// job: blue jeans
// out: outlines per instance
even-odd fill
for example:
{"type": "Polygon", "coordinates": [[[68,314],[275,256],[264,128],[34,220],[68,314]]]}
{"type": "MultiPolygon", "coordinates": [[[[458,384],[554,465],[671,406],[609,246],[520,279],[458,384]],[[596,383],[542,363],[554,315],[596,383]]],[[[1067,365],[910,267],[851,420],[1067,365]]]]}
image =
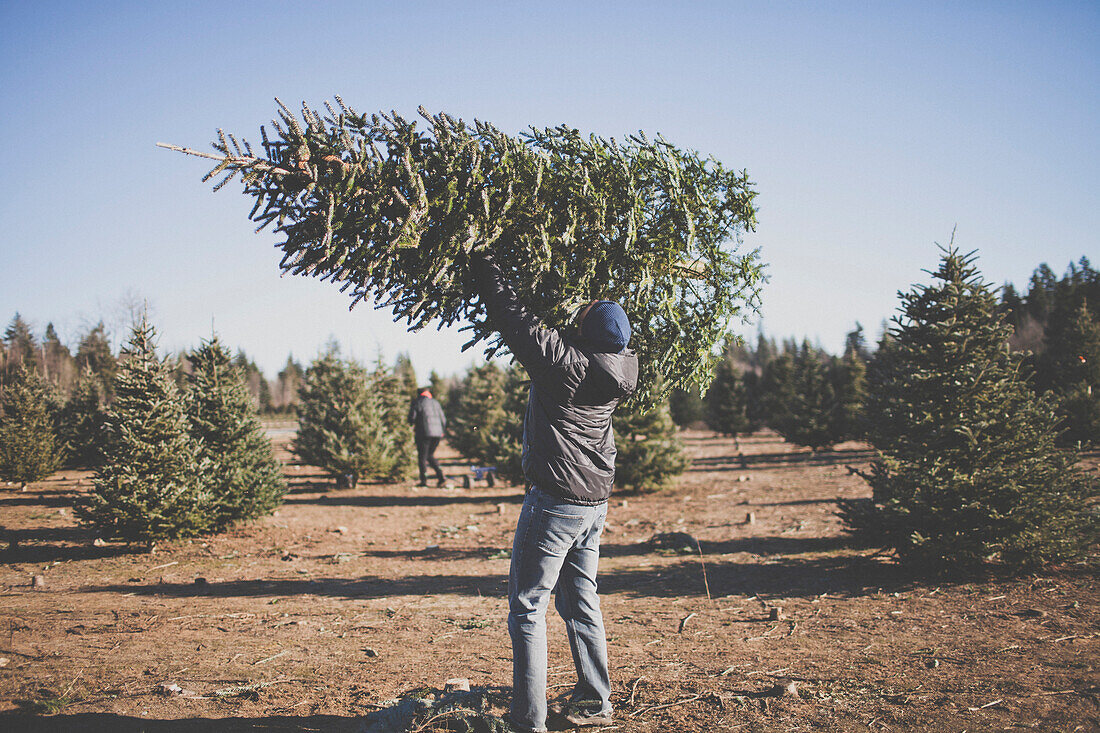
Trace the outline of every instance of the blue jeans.
{"type": "Polygon", "coordinates": [[[547,647],[545,618],[551,591],[555,593],[555,607],[565,623],[577,677],[571,698],[601,712],[610,712],[610,690],[605,633],[596,584],[600,537],[607,511],[607,503],[594,506],[570,504],[532,487],[527,493],[516,528],[509,579],[509,609],[508,626],[513,648],[513,694],[510,711],[512,721],[535,731],[546,730],[547,647]]]}

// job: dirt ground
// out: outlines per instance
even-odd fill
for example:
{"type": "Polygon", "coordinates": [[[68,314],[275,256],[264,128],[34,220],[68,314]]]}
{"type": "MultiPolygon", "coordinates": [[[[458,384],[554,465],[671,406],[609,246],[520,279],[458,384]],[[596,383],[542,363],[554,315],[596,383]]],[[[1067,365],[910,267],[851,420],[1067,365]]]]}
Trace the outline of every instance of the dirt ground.
{"type": "MultiPolygon", "coordinates": [[[[161,546],[152,554],[122,545],[98,543],[72,520],[72,498],[90,486],[90,475],[65,471],[22,491],[0,485],[0,731],[328,731],[361,733],[395,698],[440,689],[448,677],[498,689],[511,683],[505,592],[512,532],[523,495],[520,487],[415,489],[411,484],[371,484],[341,493],[312,467],[288,465],[291,493],[276,515],[224,535],[161,546]]],[[[1039,577],[975,582],[927,582],[906,577],[892,562],[846,542],[834,513],[836,498],[868,495],[867,487],[845,467],[866,465],[870,454],[854,443],[814,456],[765,433],[735,442],[698,430],[683,435],[694,464],[672,492],[613,496],[600,572],[618,721],[606,730],[653,733],[671,731],[1100,730],[1098,582],[1095,572],[1076,566],[1039,577]],[[654,545],[654,534],[684,531],[701,541],[701,553],[654,545]],[[779,692],[792,681],[798,697],[779,692]]],[[[568,691],[573,675],[563,624],[550,612],[550,693],[568,691]]],[[[441,454],[457,485],[465,468],[453,453],[441,454]]],[[[290,429],[272,432],[284,458],[290,429]]]]}

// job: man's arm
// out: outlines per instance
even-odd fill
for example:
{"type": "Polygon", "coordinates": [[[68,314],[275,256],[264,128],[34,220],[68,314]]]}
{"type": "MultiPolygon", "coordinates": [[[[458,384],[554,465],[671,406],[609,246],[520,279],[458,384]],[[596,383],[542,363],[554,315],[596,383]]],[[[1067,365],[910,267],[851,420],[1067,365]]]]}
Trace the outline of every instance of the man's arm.
{"type": "Polygon", "coordinates": [[[537,380],[550,370],[564,362],[569,351],[559,333],[553,329],[544,328],[535,316],[524,308],[513,290],[506,281],[499,267],[491,259],[476,253],[471,259],[471,268],[476,289],[486,307],[492,327],[498,330],[507,346],[533,379],[537,380]]]}

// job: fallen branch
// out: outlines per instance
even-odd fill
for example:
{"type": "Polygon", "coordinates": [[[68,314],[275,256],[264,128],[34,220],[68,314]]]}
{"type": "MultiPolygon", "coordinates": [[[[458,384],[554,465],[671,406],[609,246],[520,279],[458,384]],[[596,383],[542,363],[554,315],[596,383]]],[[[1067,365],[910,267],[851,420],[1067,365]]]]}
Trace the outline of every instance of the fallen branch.
{"type": "Polygon", "coordinates": [[[790,670],[790,666],[786,668],[782,668],[770,671],[766,671],[762,670],[758,671],[750,672],[745,675],[747,677],[755,675],[763,675],[772,676],[782,674],[790,670]]]}
{"type": "Polygon", "coordinates": [[[435,715],[429,718],[423,723],[414,728],[410,729],[408,733],[419,733],[426,730],[437,721],[446,718],[457,716],[480,715],[476,710],[464,708],[455,708],[435,715]]]}
{"type": "Polygon", "coordinates": [[[290,653],[291,650],[287,649],[289,650],[284,650],[276,654],[253,663],[253,666],[265,663],[290,653]]]}
{"type": "Polygon", "coordinates": [[[639,684],[645,677],[640,675],[633,683],[631,687],[631,692],[630,697],[628,703],[631,706],[633,706],[635,702],[635,696],[637,688],[639,684]]]}
{"type": "Polygon", "coordinates": [[[630,717],[635,717],[644,713],[662,709],[669,708],[689,703],[700,699],[704,697],[704,693],[687,698],[682,699],[674,702],[645,708],[641,709],[630,714],[630,717]]]}
{"type": "Polygon", "coordinates": [[[752,637],[747,638],[746,641],[753,641],[762,639],[769,638],[769,634],[779,628],[779,624],[777,624],[760,636],[752,637]]]}
{"type": "Polygon", "coordinates": [[[713,602],[708,582],[706,568],[701,547],[701,543],[696,543],[696,548],[698,552],[704,583],[706,593],[708,602],[713,602]]]}
{"type": "Polygon", "coordinates": [[[66,698],[71,691],[76,682],[83,675],[84,669],[83,667],[70,683],[63,693],[58,697],[62,698],[66,698]]]}
{"type": "Polygon", "coordinates": [[[981,707],[969,707],[968,710],[972,712],[991,707],[1003,702],[1003,699],[998,699],[993,701],[980,706],[981,707]]]}
{"type": "Polygon", "coordinates": [[[292,682],[301,682],[305,680],[293,679],[282,679],[268,682],[262,682],[222,689],[213,691],[212,695],[216,697],[224,697],[236,695],[246,692],[255,691],[277,684],[292,682]]]}
{"type": "Polygon", "coordinates": [[[727,668],[721,672],[719,676],[726,676],[730,674],[740,667],[748,666],[747,662],[746,664],[740,664],[732,665],[727,668]]]}

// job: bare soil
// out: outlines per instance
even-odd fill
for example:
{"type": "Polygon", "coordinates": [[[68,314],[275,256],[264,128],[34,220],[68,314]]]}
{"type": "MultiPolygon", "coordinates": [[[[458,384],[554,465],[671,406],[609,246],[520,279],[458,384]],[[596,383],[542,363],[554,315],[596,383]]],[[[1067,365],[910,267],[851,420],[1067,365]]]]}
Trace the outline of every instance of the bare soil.
{"type": "MultiPolygon", "coordinates": [[[[505,691],[510,682],[510,649],[506,625],[506,582],[511,536],[524,492],[517,486],[415,489],[412,484],[369,484],[340,493],[316,468],[287,466],[291,490],[278,514],[223,535],[160,546],[154,551],[102,543],[73,521],[72,499],[91,485],[91,475],[66,471],[26,488],[0,487],[0,731],[363,731],[393,699],[439,689],[452,676],[505,691]]],[[[1073,566],[1022,579],[932,580],[909,577],[887,558],[850,544],[834,514],[836,498],[867,496],[867,486],[845,466],[866,466],[870,454],[857,443],[813,455],[765,433],[739,441],[691,430],[683,435],[694,464],[672,491],[613,496],[599,577],[613,672],[616,731],[1100,730],[1098,581],[1094,569],[1073,566]],[[685,532],[701,541],[701,553],[653,544],[655,534],[685,532]],[[792,682],[797,695],[778,694],[792,682]]],[[[568,691],[574,676],[562,623],[550,612],[550,693],[568,691]]],[[[440,454],[458,487],[467,467],[445,448],[440,454]]],[[[283,458],[290,430],[274,433],[283,458]]]]}

